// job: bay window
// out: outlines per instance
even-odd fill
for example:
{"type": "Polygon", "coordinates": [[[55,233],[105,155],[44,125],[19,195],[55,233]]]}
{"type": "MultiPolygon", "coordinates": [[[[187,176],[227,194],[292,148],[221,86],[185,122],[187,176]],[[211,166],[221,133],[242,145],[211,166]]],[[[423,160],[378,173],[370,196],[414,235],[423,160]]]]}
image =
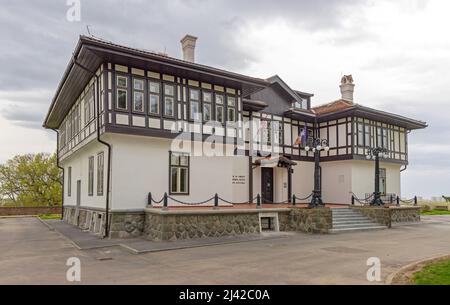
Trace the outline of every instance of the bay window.
{"type": "Polygon", "coordinates": [[[206,122],[212,120],[211,111],[212,96],[211,92],[203,92],[203,120],[206,122]]]}
{"type": "Polygon", "coordinates": [[[127,110],[127,92],[128,81],[127,77],[121,76],[117,76],[117,80],[116,84],[117,88],[116,99],[116,108],[122,110],[127,110]]]}
{"type": "Polygon", "coordinates": [[[174,115],[174,109],[175,93],[175,89],[173,85],[165,84],[164,85],[164,115],[169,117],[173,117],[174,115]]]}
{"type": "Polygon", "coordinates": [[[149,114],[154,115],[159,115],[160,111],[159,112],[160,104],[160,83],[158,82],[153,81],[149,81],[149,114]]]}
{"type": "Polygon", "coordinates": [[[190,116],[190,120],[198,120],[200,119],[199,114],[199,106],[200,100],[199,102],[200,91],[196,89],[190,89],[189,92],[189,104],[190,110],[189,112],[190,116]]]}
{"type": "Polygon", "coordinates": [[[134,79],[133,82],[133,111],[139,112],[143,112],[144,110],[144,80],[140,79],[134,79]]]}
{"type": "Polygon", "coordinates": [[[223,95],[219,95],[217,94],[215,98],[216,108],[216,121],[217,121],[223,124],[224,122],[224,97],[223,95]]]}
{"type": "Polygon", "coordinates": [[[228,112],[227,120],[230,122],[235,122],[236,120],[236,109],[235,111],[236,103],[236,98],[234,97],[228,96],[227,99],[227,114],[228,112]]]}

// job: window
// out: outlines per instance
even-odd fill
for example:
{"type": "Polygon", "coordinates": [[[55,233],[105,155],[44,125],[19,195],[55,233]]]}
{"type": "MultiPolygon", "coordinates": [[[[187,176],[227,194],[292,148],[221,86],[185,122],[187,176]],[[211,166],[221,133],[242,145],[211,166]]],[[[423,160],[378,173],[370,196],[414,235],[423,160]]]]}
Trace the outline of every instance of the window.
{"type": "Polygon", "coordinates": [[[149,114],[155,115],[159,115],[160,111],[159,112],[160,104],[160,84],[159,82],[149,81],[149,114]]]}
{"type": "Polygon", "coordinates": [[[97,195],[99,196],[103,196],[104,182],[104,153],[102,152],[97,155],[97,195]]]}
{"type": "Polygon", "coordinates": [[[205,121],[209,121],[212,119],[211,112],[212,94],[209,92],[203,92],[203,120],[205,121]]]}
{"type": "Polygon", "coordinates": [[[224,96],[222,95],[216,95],[215,101],[216,103],[216,121],[217,121],[223,124],[224,122],[224,96]]]}
{"type": "Polygon", "coordinates": [[[71,197],[71,189],[72,173],[72,167],[68,167],[68,176],[67,189],[67,193],[68,197],[71,197]]]}
{"type": "Polygon", "coordinates": [[[117,109],[126,110],[127,108],[127,83],[128,79],[126,77],[122,76],[117,76],[117,90],[116,103],[116,107],[117,109]]]}
{"type": "Polygon", "coordinates": [[[182,153],[170,152],[170,194],[189,194],[189,155],[182,153]]]}
{"type": "Polygon", "coordinates": [[[141,79],[134,79],[133,86],[133,111],[139,112],[143,112],[144,110],[144,81],[141,79]]]}
{"type": "Polygon", "coordinates": [[[387,130],[388,129],[384,128],[382,130],[382,146],[383,148],[387,148],[388,146],[388,139],[387,130]]]}
{"type": "Polygon", "coordinates": [[[385,196],[386,194],[386,169],[384,168],[380,168],[379,171],[379,178],[380,192],[382,196],[385,196]]]}
{"type": "Polygon", "coordinates": [[[90,158],[89,156],[88,169],[88,196],[93,196],[94,171],[94,158],[92,155],[90,158]]]}
{"type": "Polygon", "coordinates": [[[192,120],[198,120],[200,119],[199,112],[199,99],[200,91],[196,89],[190,89],[189,92],[190,118],[192,120]]]}
{"type": "Polygon", "coordinates": [[[364,144],[364,126],[362,123],[357,123],[357,136],[358,146],[363,146],[364,144]]]}
{"type": "Polygon", "coordinates": [[[173,117],[174,115],[174,100],[175,90],[173,85],[165,84],[164,85],[164,115],[166,116],[173,117]]]}
{"type": "Polygon", "coordinates": [[[262,120],[260,124],[262,125],[260,127],[262,132],[261,135],[261,144],[266,145],[270,145],[271,143],[271,128],[272,126],[271,121],[262,120]]]}
{"type": "Polygon", "coordinates": [[[292,102],[291,106],[293,107],[291,108],[298,109],[306,109],[306,101],[302,99],[301,100],[292,102]]]}
{"type": "Polygon", "coordinates": [[[228,115],[227,120],[231,122],[232,122],[236,121],[236,113],[235,109],[236,105],[236,101],[235,97],[232,97],[228,96],[227,99],[227,107],[228,115]]]}
{"type": "Polygon", "coordinates": [[[364,125],[364,144],[366,147],[370,147],[371,146],[370,139],[370,126],[368,125],[364,125]]]}
{"type": "Polygon", "coordinates": [[[381,127],[377,127],[377,146],[380,147],[383,145],[382,140],[382,129],[381,127]]]}

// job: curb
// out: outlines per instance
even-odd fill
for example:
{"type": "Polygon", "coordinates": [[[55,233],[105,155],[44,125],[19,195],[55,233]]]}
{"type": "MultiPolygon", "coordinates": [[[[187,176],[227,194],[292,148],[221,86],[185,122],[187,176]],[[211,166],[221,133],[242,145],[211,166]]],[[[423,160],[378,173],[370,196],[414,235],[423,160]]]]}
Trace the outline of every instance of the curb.
{"type": "Polygon", "coordinates": [[[388,276],[385,282],[385,284],[390,285],[404,285],[408,283],[403,283],[397,282],[401,276],[410,271],[414,270],[417,266],[421,265],[425,265],[443,260],[450,259],[450,255],[448,254],[446,255],[440,255],[420,260],[409,264],[402,267],[388,276]]]}

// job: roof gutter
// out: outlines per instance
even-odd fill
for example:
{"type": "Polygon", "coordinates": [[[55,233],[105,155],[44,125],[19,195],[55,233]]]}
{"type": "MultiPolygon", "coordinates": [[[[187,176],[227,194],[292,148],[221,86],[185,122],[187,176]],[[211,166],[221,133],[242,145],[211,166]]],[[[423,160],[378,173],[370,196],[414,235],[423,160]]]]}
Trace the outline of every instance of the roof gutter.
{"type": "Polygon", "coordinates": [[[108,151],[107,156],[108,154],[107,172],[106,170],[107,176],[106,195],[105,218],[105,230],[103,238],[107,238],[109,235],[109,218],[110,196],[110,187],[111,155],[111,151],[112,149],[110,144],[101,139],[100,126],[100,97],[99,88],[100,90],[99,81],[99,76],[94,72],[85,67],[77,61],[77,59],[73,56],[73,63],[82,69],[94,76],[96,80],[96,92],[95,97],[96,101],[94,110],[96,115],[97,138],[96,138],[98,142],[106,146],[108,151]]]}

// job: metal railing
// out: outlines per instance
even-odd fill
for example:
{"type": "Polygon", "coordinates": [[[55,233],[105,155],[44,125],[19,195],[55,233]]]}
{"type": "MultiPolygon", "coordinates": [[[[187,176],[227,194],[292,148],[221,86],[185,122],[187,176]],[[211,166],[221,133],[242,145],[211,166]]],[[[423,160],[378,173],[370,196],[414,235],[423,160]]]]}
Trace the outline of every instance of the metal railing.
{"type": "Polygon", "coordinates": [[[187,202],[174,198],[166,193],[164,193],[163,197],[159,200],[155,200],[151,192],[148,192],[148,205],[150,206],[162,204],[162,209],[168,209],[169,205],[168,202],[170,200],[179,204],[189,206],[200,206],[212,201],[215,209],[219,208],[219,202],[229,204],[233,206],[246,204],[250,205],[254,204],[255,199],[256,201],[256,208],[262,208],[262,203],[277,204],[284,204],[289,203],[295,206],[299,201],[303,201],[308,199],[312,197],[312,193],[307,196],[303,198],[295,195],[295,194],[290,198],[281,202],[273,202],[263,197],[259,194],[251,200],[242,202],[235,202],[227,200],[219,196],[217,193],[212,197],[202,201],[191,202],[187,202]]]}

